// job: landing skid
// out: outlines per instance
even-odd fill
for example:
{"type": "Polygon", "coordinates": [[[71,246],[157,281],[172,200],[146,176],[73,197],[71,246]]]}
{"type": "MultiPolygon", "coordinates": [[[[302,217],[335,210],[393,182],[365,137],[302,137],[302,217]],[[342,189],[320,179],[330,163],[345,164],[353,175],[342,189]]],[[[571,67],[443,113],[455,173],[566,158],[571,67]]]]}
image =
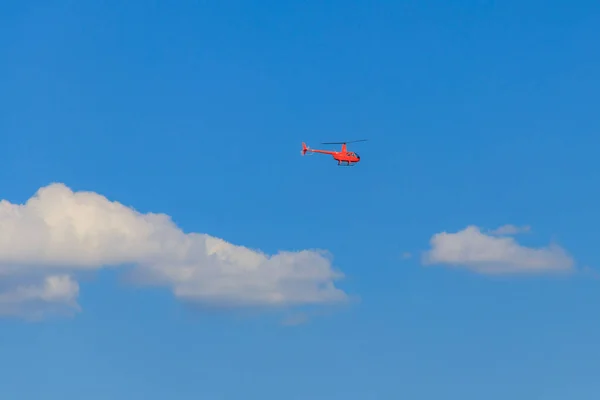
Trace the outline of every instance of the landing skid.
{"type": "Polygon", "coordinates": [[[338,162],[338,166],[347,166],[345,167],[351,166],[355,166],[356,163],[346,162],[338,162]]]}

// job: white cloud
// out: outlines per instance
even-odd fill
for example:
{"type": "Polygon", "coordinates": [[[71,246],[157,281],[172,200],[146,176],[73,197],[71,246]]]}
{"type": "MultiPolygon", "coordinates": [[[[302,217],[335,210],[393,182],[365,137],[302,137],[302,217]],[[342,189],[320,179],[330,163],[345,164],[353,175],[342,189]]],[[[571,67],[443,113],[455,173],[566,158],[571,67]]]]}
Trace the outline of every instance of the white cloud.
{"type": "Polygon", "coordinates": [[[509,224],[500,227],[494,230],[490,231],[491,234],[496,235],[515,235],[521,233],[530,232],[531,229],[530,226],[517,226],[509,224]]]}
{"type": "Polygon", "coordinates": [[[574,263],[572,259],[562,248],[555,244],[544,247],[535,248],[522,246],[511,237],[496,237],[482,233],[480,229],[474,226],[469,226],[463,230],[455,233],[442,232],[434,235],[430,241],[431,249],[424,254],[423,260],[424,264],[447,264],[472,270],[479,273],[495,274],[512,273],[530,273],[563,272],[570,271],[573,267],[574,263]]]}
{"type": "Polygon", "coordinates": [[[334,281],[344,276],[333,270],[327,255],[316,251],[282,252],[271,256],[201,233],[185,233],[173,223],[169,216],[162,214],[144,214],[92,192],[74,192],[63,184],[53,184],[42,188],[24,204],[13,204],[5,200],[0,201],[0,314],[40,313],[40,306],[62,305],[68,310],[77,310],[78,285],[73,279],[77,272],[133,264],[133,281],[139,284],[167,286],[179,299],[211,305],[232,307],[237,306],[274,307],[345,302],[348,298],[344,292],[335,287],[334,281]],[[38,306],[34,311],[30,305],[34,303],[38,306]]]}
{"type": "Polygon", "coordinates": [[[79,284],[67,275],[49,275],[32,282],[8,282],[4,281],[0,293],[0,315],[9,316],[24,317],[31,320],[38,320],[49,314],[71,315],[81,310],[77,302],[77,297],[79,293],[79,284]]]}

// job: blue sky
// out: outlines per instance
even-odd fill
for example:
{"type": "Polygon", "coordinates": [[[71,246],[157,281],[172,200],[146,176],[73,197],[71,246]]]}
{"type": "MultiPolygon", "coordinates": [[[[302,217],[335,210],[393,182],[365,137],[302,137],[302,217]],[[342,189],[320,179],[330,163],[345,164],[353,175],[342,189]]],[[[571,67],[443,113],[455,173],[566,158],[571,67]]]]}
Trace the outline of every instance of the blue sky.
{"type": "Polygon", "coordinates": [[[600,393],[597,307],[600,295],[597,227],[600,221],[598,172],[600,63],[600,4],[591,1],[563,2],[323,2],[145,2],[6,1],[0,16],[0,64],[1,198],[7,201],[0,210],[0,357],[4,366],[0,394],[10,399],[366,399],[596,399],[600,393]],[[355,168],[340,168],[327,156],[300,157],[301,141],[318,148],[319,142],[370,139],[352,146],[363,158],[355,168]],[[255,262],[256,254],[227,245],[215,253],[227,261],[207,257],[204,238],[184,235],[195,231],[271,255],[280,251],[327,250],[333,261],[308,251],[255,262]],[[333,269],[344,274],[332,290],[314,284],[333,269]],[[516,235],[497,235],[490,231],[506,225],[531,228],[516,235]],[[145,213],[165,213],[177,226],[145,217],[145,213]],[[65,278],[53,286],[38,286],[49,276],[65,278]],[[43,188],[41,195],[25,208],[17,208],[43,188]],[[182,278],[186,266],[194,267],[194,278],[182,278]],[[161,240],[154,242],[144,235],[153,229],[161,240]],[[432,264],[423,263],[422,255],[428,250],[432,264]],[[177,258],[189,244],[188,259],[177,258]],[[271,278],[281,273],[290,285],[271,278]],[[64,316],[55,310],[81,310],[64,316]]]}

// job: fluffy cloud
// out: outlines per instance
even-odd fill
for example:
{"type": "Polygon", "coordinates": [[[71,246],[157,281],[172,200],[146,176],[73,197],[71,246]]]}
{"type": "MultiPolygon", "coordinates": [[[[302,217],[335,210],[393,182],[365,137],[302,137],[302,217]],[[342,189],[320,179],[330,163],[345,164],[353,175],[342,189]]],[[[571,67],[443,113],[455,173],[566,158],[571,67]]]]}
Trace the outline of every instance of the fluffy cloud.
{"type": "Polygon", "coordinates": [[[0,201],[0,315],[14,315],[41,316],[43,311],[68,312],[78,311],[77,297],[80,289],[74,278],[78,272],[110,267],[133,266],[133,279],[139,284],[169,287],[176,297],[188,301],[227,307],[271,307],[324,304],[347,301],[347,295],[333,284],[335,280],[342,278],[342,274],[335,271],[326,255],[316,251],[280,252],[275,255],[268,255],[201,233],[185,233],[174,224],[168,215],[140,212],[93,192],[74,192],[63,184],[53,184],[42,188],[24,204],[13,204],[5,200],[0,201]]]}
{"type": "MultiPolygon", "coordinates": [[[[455,233],[442,232],[434,235],[430,241],[431,249],[424,254],[423,260],[424,264],[447,264],[472,270],[476,272],[489,274],[563,272],[570,271],[573,267],[574,263],[572,259],[562,248],[555,244],[544,247],[535,248],[522,246],[512,237],[499,237],[482,233],[480,229],[474,226],[469,226],[463,230],[455,233]]],[[[515,229],[503,229],[504,232],[515,232],[515,229]]]]}

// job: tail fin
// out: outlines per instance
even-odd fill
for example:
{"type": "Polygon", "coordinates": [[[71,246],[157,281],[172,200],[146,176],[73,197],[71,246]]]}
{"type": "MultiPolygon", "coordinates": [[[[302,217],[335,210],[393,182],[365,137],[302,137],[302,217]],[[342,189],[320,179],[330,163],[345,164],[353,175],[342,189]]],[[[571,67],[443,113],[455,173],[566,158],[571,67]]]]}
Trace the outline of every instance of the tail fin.
{"type": "Polygon", "coordinates": [[[301,154],[304,156],[308,150],[308,146],[303,142],[302,143],[302,150],[301,154]]]}

